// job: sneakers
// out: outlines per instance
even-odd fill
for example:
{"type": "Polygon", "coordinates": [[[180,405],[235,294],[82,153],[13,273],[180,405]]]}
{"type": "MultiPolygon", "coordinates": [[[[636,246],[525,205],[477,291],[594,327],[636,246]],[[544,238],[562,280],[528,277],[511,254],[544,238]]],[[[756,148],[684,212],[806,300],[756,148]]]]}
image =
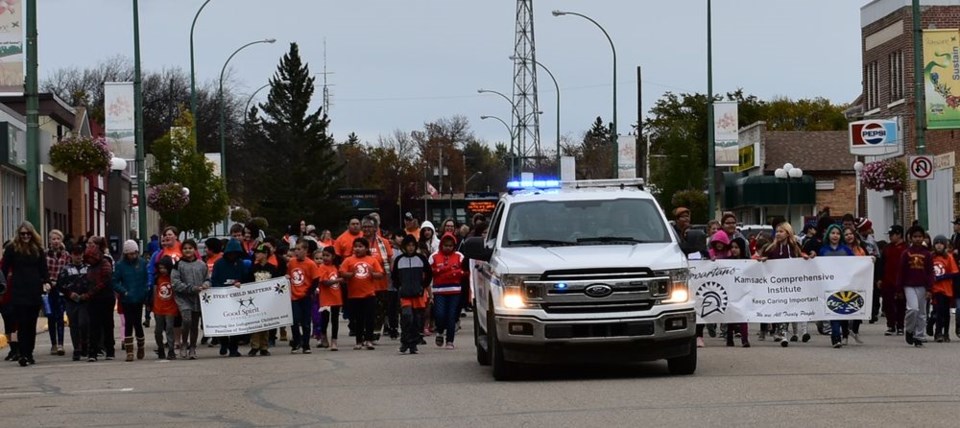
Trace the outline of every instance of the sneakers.
{"type": "Polygon", "coordinates": [[[897,334],[897,332],[895,328],[890,328],[886,330],[884,334],[886,336],[892,336],[897,334]]]}
{"type": "Polygon", "coordinates": [[[915,348],[923,348],[924,346],[923,342],[918,340],[915,340],[913,344],[915,348]]]}
{"type": "Polygon", "coordinates": [[[443,347],[444,345],[444,337],[441,335],[437,335],[435,342],[437,347],[443,347]]]}
{"type": "Polygon", "coordinates": [[[302,354],[311,354],[312,352],[310,348],[308,347],[304,347],[306,348],[303,348],[302,354]]]}
{"type": "Polygon", "coordinates": [[[798,342],[799,340],[799,339],[798,335],[795,334],[790,337],[790,342],[798,342]]]}
{"type": "Polygon", "coordinates": [[[375,350],[375,347],[372,342],[368,341],[364,343],[364,348],[367,350],[375,350]]]}
{"type": "Polygon", "coordinates": [[[805,343],[809,342],[811,338],[810,334],[806,333],[805,332],[802,336],[802,342],[805,343]]]}
{"type": "Polygon", "coordinates": [[[408,347],[405,345],[401,345],[399,349],[399,353],[402,354],[406,354],[408,350],[408,347]]]}
{"type": "Polygon", "coordinates": [[[834,340],[834,342],[832,346],[837,349],[842,348],[843,345],[841,341],[838,340],[834,340]]]}
{"type": "Polygon", "coordinates": [[[330,345],[326,336],[321,336],[318,346],[320,348],[329,348],[330,345]]]}
{"type": "Polygon", "coordinates": [[[864,344],[864,342],[860,338],[858,333],[851,333],[851,335],[853,338],[856,344],[864,344]]]}
{"type": "Polygon", "coordinates": [[[412,348],[409,350],[409,354],[412,355],[418,354],[418,350],[416,348],[412,348]]]}
{"type": "Polygon", "coordinates": [[[445,344],[445,349],[450,350],[454,350],[455,348],[455,346],[453,342],[449,342],[445,344]]]}
{"type": "Polygon", "coordinates": [[[905,336],[906,343],[909,345],[913,345],[915,342],[913,333],[909,333],[908,331],[905,336]]]}
{"type": "Polygon", "coordinates": [[[295,354],[299,349],[300,348],[296,346],[292,346],[294,347],[291,347],[291,354],[295,354]]]}
{"type": "Polygon", "coordinates": [[[751,346],[749,342],[749,341],[744,340],[743,342],[742,340],[742,347],[745,348],[750,348],[751,346]]]}
{"type": "Polygon", "coordinates": [[[703,348],[705,347],[705,343],[702,337],[697,337],[696,342],[697,349],[698,348],[703,348]]]}
{"type": "Polygon", "coordinates": [[[231,350],[229,354],[229,357],[242,357],[242,355],[240,352],[231,350]]]}
{"type": "Polygon", "coordinates": [[[188,346],[182,346],[181,345],[179,358],[182,359],[187,359],[188,355],[188,346]]]}
{"type": "Polygon", "coordinates": [[[711,338],[715,338],[717,335],[717,330],[715,324],[708,324],[707,327],[708,334],[711,338]]]}
{"type": "Polygon", "coordinates": [[[194,348],[190,348],[188,352],[188,356],[189,360],[196,360],[197,358],[197,354],[195,349],[194,348]]]}
{"type": "Polygon", "coordinates": [[[338,351],[337,343],[336,339],[331,339],[330,341],[330,345],[329,350],[332,351],[338,351]]]}
{"type": "Polygon", "coordinates": [[[781,339],[780,343],[781,347],[783,347],[785,348],[789,346],[789,341],[788,341],[785,339],[781,339]]]}
{"type": "Polygon", "coordinates": [[[943,343],[944,341],[943,337],[941,335],[937,334],[936,333],[934,341],[937,343],[943,343]]]}
{"type": "Polygon", "coordinates": [[[363,349],[363,345],[361,344],[356,344],[353,349],[356,350],[361,350],[363,349]]]}
{"type": "Polygon", "coordinates": [[[896,332],[897,337],[898,336],[900,336],[904,335],[904,331],[903,328],[898,328],[896,332]]]}
{"type": "Polygon", "coordinates": [[[259,350],[255,348],[253,348],[248,352],[248,356],[253,357],[253,356],[257,356],[259,352],[259,350]]]}
{"type": "Polygon", "coordinates": [[[764,330],[760,330],[758,334],[758,340],[761,341],[765,341],[766,337],[766,331],[764,330]]]}
{"type": "Polygon", "coordinates": [[[266,349],[262,349],[260,350],[259,351],[259,355],[262,356],[269,356],[272,354],[266,349]]]}

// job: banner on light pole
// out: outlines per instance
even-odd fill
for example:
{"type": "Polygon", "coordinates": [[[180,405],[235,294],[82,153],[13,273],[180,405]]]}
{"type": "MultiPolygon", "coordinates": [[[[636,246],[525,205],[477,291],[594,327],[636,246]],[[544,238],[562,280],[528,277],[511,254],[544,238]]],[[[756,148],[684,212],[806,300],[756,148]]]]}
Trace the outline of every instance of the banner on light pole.
{"type": "Polygon", "coordinates": [[[104,87],[104,98],[105,132],[110,149],[117,158],[136,159],[135,140],[135,120],[134,97],[134,87],[132,82],[105,82],[104,87]]]}
{"type": "Polygon", "coordinates": [[[23,48],[24,44],[23,5],[21,4],[14,7],[6,7],[0,8],[0,95],[13,95],[18,96],[23,95],[24,87],[24,64],[25,56],[23,48]]]}
{"type": "Polygon", "coordinates": [[[632,179],[637,177],[636,172],[636,136],[630,135],[618,136],[618,178],[623,179],[632,179]]]}
{"type": "Polygon", "coordinates": [[[714,112],[714,122],[715,166],[739,166],[739,136],[738,113],[738,106],[737,102],[717,102],[713,104],[714,112]]]}

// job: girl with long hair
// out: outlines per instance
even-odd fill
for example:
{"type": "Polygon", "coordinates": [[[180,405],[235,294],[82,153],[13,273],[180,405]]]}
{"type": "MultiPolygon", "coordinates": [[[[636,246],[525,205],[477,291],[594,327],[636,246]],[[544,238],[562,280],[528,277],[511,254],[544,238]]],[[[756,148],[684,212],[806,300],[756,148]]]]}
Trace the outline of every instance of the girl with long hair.
{"type": "Polygon", "coordinates": [[[11,280],[9,284],[10,305],[14,320],[18,327],[19,365],[24,366],[35,363],[33,352],[35,346],[37,321],[42,303],[42,294],[49,292],[51,286],[46,257],[43,250],[42,238],[30,222],[24,221],[17,229],[18,235],[4,251],[2,269],[2,274],[11,280]]]}

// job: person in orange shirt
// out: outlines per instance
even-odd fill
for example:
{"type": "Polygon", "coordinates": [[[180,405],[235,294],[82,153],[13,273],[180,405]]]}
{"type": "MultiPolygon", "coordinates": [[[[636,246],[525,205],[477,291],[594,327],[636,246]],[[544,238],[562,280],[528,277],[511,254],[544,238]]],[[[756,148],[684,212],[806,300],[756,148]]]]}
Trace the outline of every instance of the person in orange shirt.
{"type": "Polygon", "coordinates": [[[311,311],[312,297],[316,291],[317,275],[317,266],[313,260],[308,257],[309,245],[305,240],[301,240],[295,247],[295,257],[289,260],[287,264],[287,277],[290,281],[293,319],[291,347],[291,353],[295,353],[299,349],[305,354],[310,354],[311,311]]]}
{"type": "Polygon", "coordinates": [[[168,360],[176,360],[174,326],[175,320],[179,313],[175,300],[171,277],[174,263],[172,257],[164,256],[157,264],[157,277],[153,292],[152,308],[156,322],[154,334],[157,346],[158,357],[163,359],[165,353],[168,360]],[[166,334],[166,354],[164,350],[164,334],[166,334]]]}
{"type": "Polygon", "coordinates": [[[417,347],[422,339],[421,332],[423,331],[424,313],[427,306],[427,296],[432,278],[432,270],[427,257],[417,252],[418,244],[416,238],[411,235],[406,235],[401,242],[402,254],[394,260],[391,272],[391,278],[397,289],[400,297],[402,331],[400,353],[418,354],[417,347]]]}
{"type": "Polygon", "coordinates": [[[384,278],[384,271],[380,260],[369,255],[370,242],[366,239],[361,237],[354,240],[353,255],[344,260],[340,269],[340,277],[347,279],[347,293],[350,306],[350,313],[355,330],[356,344],[354,349],[359,350],[365,348],[369,350],[375,349],[373,343],[373,332],[376,309],[376,293],[378,281],[384,278]]]}
{"type": "Polygon", "coordinates": [[[933,241],[933,266],[936,280],[931,290],[935,323],[935,342],[941,343],[950,341],[949,333],[951,300],[953,299],[953,284],[960,273],[957,264],[948,248],[948,239],[943,235],[937,235],[933,241]]]}
{"type": "MultiPolygon", "coordinates": [[[[394,253],[393,249],[388,240],[379,235],[379,230],[375,218],[371,216],[366,216],[362,222],[362,231],[364,236],[370,243],[370,256],[380,259],[381,264],[384,268],[384,279],[377,281],[376,297],[377,303],[377,307],[374,326],[374,334],[373,339],[374,343],[379,341],[386,320],[387,310],[389,302],[388,281],[390,274],[390,266],[392,262],[394,253]]],[[[394,334],[390,331],[390,326],[388,325],[388,334],[394,334]]]]}
{"type": "Polygon", "coordinates": [[[337,344],[340,312],[343,302],[343,297],[341,286],[343,279],[339,277],[338,270],[334,263],[335,250],[331,245],[315,252],[314,259],[318,265],[320,320],[320,347],[325,348],[329,347],[330,351],[337,351],[337,344]],[[327,337],[327,327],[330,323],[331,331],[327,337]]]}
{"type": "Polygon", "coordinates": [[[352,254],[355,239],[362,237],[361,230],[361,224],[360,220],[356,218],[351,218],[348,224],[348,229],[336,239],[334,245],[337,255],[344,259],[351,256],[352,254]]]}
{"type": "Polygon", "coordinates": [[[419,241],[420,233],[420,224],[417,218],[410,212],[406,212],[404,216],[404,230],[407,235],[411,235],[419,241]]]}

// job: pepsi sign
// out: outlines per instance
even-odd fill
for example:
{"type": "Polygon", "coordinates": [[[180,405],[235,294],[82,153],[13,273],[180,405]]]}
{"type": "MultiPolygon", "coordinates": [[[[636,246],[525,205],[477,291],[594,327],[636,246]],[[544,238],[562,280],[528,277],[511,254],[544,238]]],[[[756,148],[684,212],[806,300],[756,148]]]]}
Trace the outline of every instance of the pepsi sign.
{"type": "Polygon", "coordinates": [[[855,155],[868,155],[872,156],[883,155],[894,155],[902,153],[902,144],[897,120],[868,120],[849,123],[850,141],[850,154],[855,155]]]}

